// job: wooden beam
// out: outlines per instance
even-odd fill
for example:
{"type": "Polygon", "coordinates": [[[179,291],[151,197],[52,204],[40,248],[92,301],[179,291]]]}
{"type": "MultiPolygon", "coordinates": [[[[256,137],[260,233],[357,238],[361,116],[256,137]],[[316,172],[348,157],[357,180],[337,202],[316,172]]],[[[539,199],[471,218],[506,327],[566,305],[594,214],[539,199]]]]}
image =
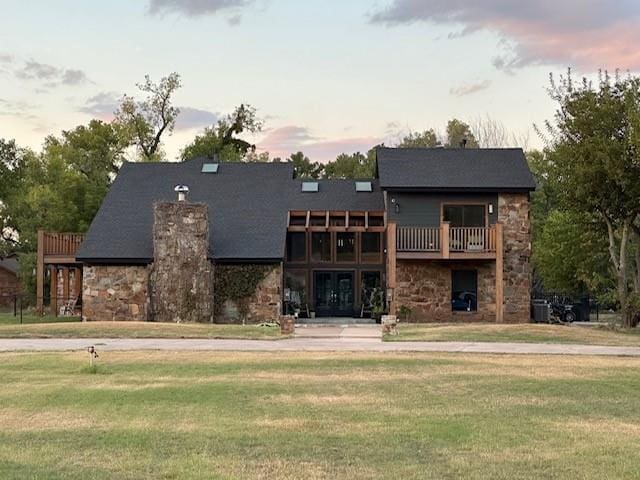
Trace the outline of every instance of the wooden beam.
{"type": "Polygon", "coordinates": [[[442,234],[441,242],[442,258],[447,259],[450,257],[450,247],[449,243],[450,233],[450,224],[447,222],[443,222],[441,226],[441,236],[442,234]]]}
{"type": "Polygon", "coordinates": [[[326,211],[325,218],[325,224],[326,228],[328,228],[330,224],[330,215],[329,211],[326,211]]]}
{"type": "Polygon", "coordinates": [[[69,298],[70,284],[70,271],[69,267],[65,266],[66,267],[62,267],[63,285],[63,291],[62,298],[64,302],[68,302],[69,298]]]}
{"type": "Polygon", "coordinates": [[[346,211],[345,214],[345,227],[349,228],[349,211],[346,211]]]}
{"type": "Polygon", "coordinates": [[[495,293],[496,303],[496,322],[501,324],[504,320],[504,280],[503,275],[504,269],[503,254],[504,256],[503,247],[503,225],[500,223],[496,223],[496,272],[495,276],[496,280],[496,289],[495,293]]]}
{"type": "Polygon", "coordinates": [[[57,270],[58,270],[56,265],[51,265],[50,270],[51,274],[50,283],[50,307],[52,311],[52,315],[56,317],[58,316],[57,301],[57,270]]]}
{"type": "Polygon", "coordinates": [[[369,226],[369,212],[365,212],[365,228],[366,230],[369,226]]]}
{"type": "Polygon", "coordinates": [[[37,253],[36,276],[36,308],[39,315],[43,315],[44,278],[45,274],[44,267],[44,233],[42,230],[38,230],[37,235],[37,253]]]}
{"type": "Polygon", "coordinates": [[[73,299],[79,300],[82,294],[83,289],[82,286],[82,269],[75,266],[74,271],[74,280],[73,299]]]}
{"type": "Polygon", "coordinates": [[[308,228],[310,225],[310,211],[307,211],[306,214],[306,221],[305,226],[308,228]]]}
{"type": "Polygon", "coordinates": [[[387,288],[391,289],[392,294],[390,303],[389,304],[389,315],[396,315],[396,303],[395,299],[396,295],[395,293],[396,285],[396,223],[389,223],[387,230],[387,288]]]}

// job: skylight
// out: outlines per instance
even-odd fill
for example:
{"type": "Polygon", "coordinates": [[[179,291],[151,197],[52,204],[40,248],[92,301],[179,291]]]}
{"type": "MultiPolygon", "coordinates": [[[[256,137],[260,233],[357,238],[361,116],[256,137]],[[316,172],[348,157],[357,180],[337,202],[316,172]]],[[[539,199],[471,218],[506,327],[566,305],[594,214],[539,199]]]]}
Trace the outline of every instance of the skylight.
{"type": "Polygon", "coordinates": [[[217,173],[218,171],[219,164],[215,163],[204,163],[201,172],[204,173],[217,173]]]}
{"type": "Polygon", "coordinates": [[[318,192],[319,186],[318,182],[302,182],[302,192],[318,192]]]}
{"type": "Polygon", "coordinates": [[[357,192],[372,192],[372,183],[368,181],[357,181],[359,182],[355,182],[356,193],[357,192]]]}

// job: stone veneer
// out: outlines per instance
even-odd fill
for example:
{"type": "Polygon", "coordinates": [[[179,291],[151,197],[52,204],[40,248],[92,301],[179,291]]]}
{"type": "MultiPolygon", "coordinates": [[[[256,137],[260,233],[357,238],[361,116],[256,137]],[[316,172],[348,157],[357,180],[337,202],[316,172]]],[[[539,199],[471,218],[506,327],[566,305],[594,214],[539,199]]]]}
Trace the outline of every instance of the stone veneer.
{"type": "Polygon", "coordinates": [[[123,265],[83,265],[83,321],[145,321],[149,319],[149,271],[147,266],[123,265]]]}
{"type": "Polygon", "coordinates": [[[409,321],[421,322],[456,321],[462,322],[481,321],[495,321],[495,261],[453,261],[449,262],[435,261],[412,261],[398,260],[396,267],[396,288],[394,293],[396,304],[396,313],[399,313],[399,308],[404,305],[412,309],[412,314],[409,321]],[[451,271],[456,269],[461,270],[478,270],[478,312],[452,312],[451,307],[451,296],[452,278],[451,271]]]}
{"type": "MultiPolygon", "coordinates": [[[[244,323],[258,323],[266,321],[277,321],[280,317],[282,310],[282,293],[283,271],[282,264],[273,264],[272,268],[269,272],[257,286],[253,295],[240,301],[227,300],[224,305],[219,307],[220,312],[216,317],[216,322],[225,323],[239,323],[243,322],[242,314],[243,306],[247,307],[247,315],[244,319],[244,323]]],[[[227,269],[227,274],[231,274],[227,269]]],[[[230,266],[232,270],[234,266],[230,266]]]]}
{"type": "Polygon", "coordinates": [[[521,194],[500,194],[498,204],[498,221],[503,224],[504,262],[503,272],[504,280],[504,322],[528,322],[530,317],[530,299],[531,277],[529,260],[531,255],[530,217],[529,208],[529,194],[523,193],[521,194]]]}
{"type": "Polygon", "coordinates": [[[208,258],[209,238],[208,205],[183,202],[168,202],[154,204],[154,227],[153,231],[154,257],[150,278],[152,314],[154,321],[165,322],[213,322],[213,268],[208,258]]]}

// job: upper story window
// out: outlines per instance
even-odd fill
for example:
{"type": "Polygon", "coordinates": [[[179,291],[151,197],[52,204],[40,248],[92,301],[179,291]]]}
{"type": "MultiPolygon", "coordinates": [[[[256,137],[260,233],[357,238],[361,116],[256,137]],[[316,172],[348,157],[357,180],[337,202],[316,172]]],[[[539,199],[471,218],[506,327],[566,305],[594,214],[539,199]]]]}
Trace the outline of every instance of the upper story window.
{"type": "Polygon", "coordinates": [[[449,222],[452,227],[486,227],[486,205],[473,205],[454,204],[450,205],[443,205],[443,222],[449,222]]]}
{"type": "Polygon", "coordinates": [[[302,232],[289,232],[287,235],[287,243],[286,247],[287,253],[287,262],[304,262],[306,259],[306,233],[302,232]]]}

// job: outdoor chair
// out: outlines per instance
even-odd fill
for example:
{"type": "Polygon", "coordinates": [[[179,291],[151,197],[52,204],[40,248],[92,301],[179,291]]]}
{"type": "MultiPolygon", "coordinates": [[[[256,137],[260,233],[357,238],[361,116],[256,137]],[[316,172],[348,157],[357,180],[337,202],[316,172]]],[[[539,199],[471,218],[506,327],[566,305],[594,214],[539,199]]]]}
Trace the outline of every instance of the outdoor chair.
{"type": "Polygon", "coordinates": [[[69,299],[60,309],[60,315],[63,316],[73,316],[75,311],[76,305],[78,300],[77,297],[76,297],[69,299]]]}

